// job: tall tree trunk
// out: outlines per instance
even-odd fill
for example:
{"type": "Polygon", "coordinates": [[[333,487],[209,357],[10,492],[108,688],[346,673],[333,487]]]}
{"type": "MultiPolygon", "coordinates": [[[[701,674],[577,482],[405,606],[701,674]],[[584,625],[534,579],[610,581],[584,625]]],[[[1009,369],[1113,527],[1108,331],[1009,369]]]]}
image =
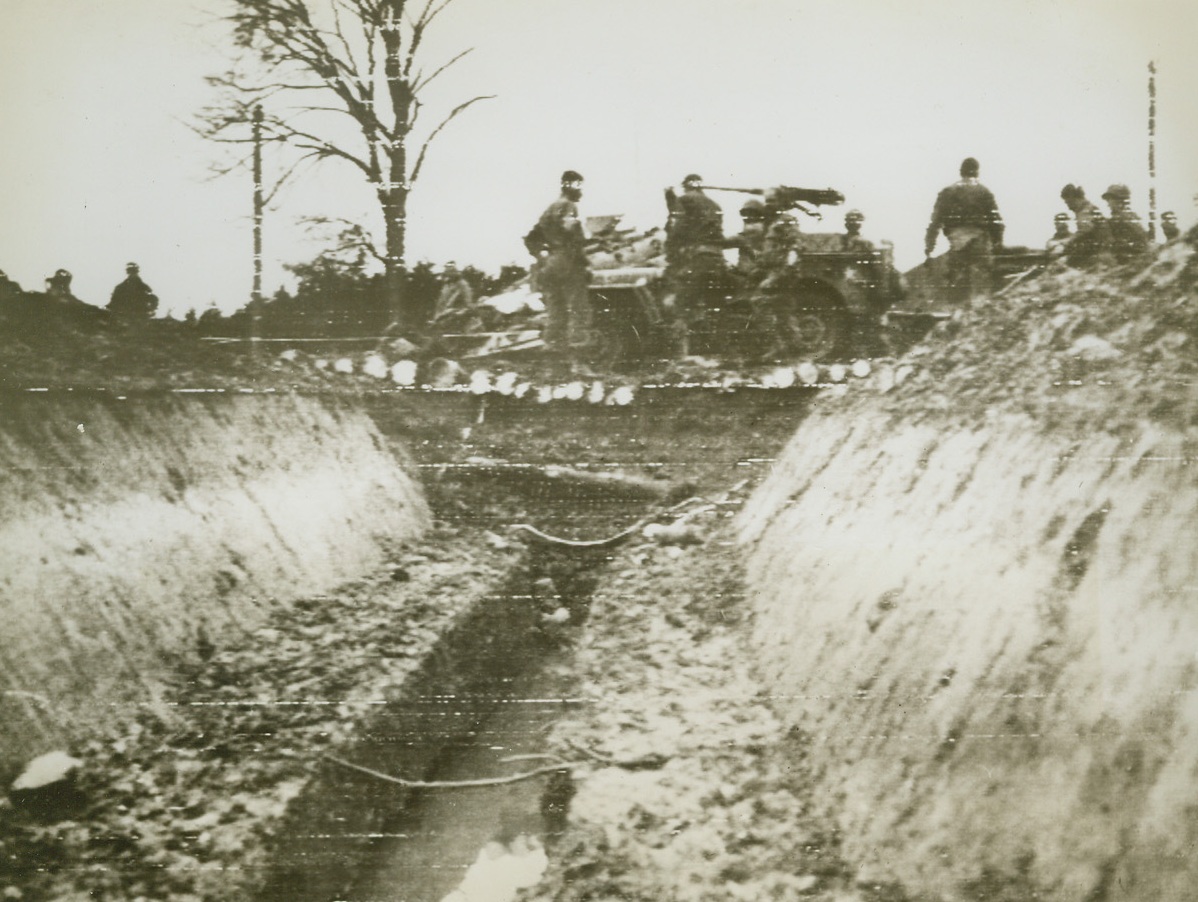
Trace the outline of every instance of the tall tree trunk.
{"type": "Polygon", "coordinates": [[[386,188],[382,195],[386,245],[386,293],[392,321],[403,330],[413,325],[403,296],[406,264],[406,206],[409,189],[407,174],[406,137],[411,126],[410,117],[411,95],[409,85],[403,71],[401,58],[402,40],[400,28],[407,0],[383,0],[380,9],[382,16],[381,35],[385,50],[384,69],[395,125],[391,138],[393,143],[387,155],[389,167],[386,188]]]}
{"type": "Polygon", "coordinates": [[[411,325],[404,296],[404,287],[406,267],[405,256],[406,224],[406,190],[398,189],[389,192],[383,200],[383,211],[385,219],[385,283],[386,301],[391,321],[404,328],[411,325]]]}
{"type": "Polygon", "coordinates": [[[404,296],[404,286],[406,271],[406,207],[409,191],[406,179],[406,152],[401,141],[390,154],[390,169],[387,189],[382,195],[383,212],[385,220],[386,294],[391,320],[402,328],[412,326],[410,314],[404,296]]]}

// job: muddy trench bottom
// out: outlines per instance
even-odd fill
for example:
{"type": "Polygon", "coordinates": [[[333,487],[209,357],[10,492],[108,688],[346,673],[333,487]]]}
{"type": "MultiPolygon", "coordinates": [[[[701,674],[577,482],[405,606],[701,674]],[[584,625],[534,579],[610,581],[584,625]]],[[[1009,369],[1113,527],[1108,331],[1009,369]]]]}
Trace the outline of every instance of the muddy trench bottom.
{"type": "MultiPolygon", "coordinates": [[[[482,897],[495,902],[512,898],[517,887],[531,885],[540,879],[548,863],[546,847],[552,845],[561,828],[564,811],[553,808],[553,792],[570,773],[562,770],[503,785],[417,790],[377,844],[360,880],[345,897],[348,902],[437,902],[442,899],[476,902],[482,897]]],[[[524,673],[506,679],[491,701],[494,706],[459,740],[445,750],[439,763],[427,773],[427,781],[459,782],[515,775],[547,766],[550,729],[579,700],[571,695],[575,680],[568,670],[569,651],[553,650],[524,673]]]]}
{"type": "Polygon", "coordinates": [[[840,858],[838,832],[825,816],[808,810],[812,775],[805,766],[806,737],[785,727],[773,714],[767,695],[753,677],[738,551],[731,538],[730,519],[743,498],[716,494],[716,503],[690,518],[697,541],[678,544],[639,536],[586,572],[596,578],[583,619],[565,629],[562,643],[490,696],[493,710],[450,746],[428,779],[453,781],[531,770],[545,759],[503,761],[510,756],[548,755],[570,764],[569,770],[502,787],[428,790],[417,793],[380,841],[373,860],[344,902],[503,902],[509,900],[661,899],[686,886],[685,898],[771,898],[902,902],[906,897],[899,887],[868,883],[840,858]]]}

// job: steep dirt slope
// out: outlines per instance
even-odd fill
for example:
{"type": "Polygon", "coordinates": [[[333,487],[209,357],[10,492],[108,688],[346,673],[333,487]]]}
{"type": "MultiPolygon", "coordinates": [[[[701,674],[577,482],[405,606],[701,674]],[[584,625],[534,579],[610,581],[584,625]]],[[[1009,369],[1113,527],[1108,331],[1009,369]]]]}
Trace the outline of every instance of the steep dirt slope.
{"type": "Polygon", "coordinates": [[[1198,839],[1198,707],[1194,586],[1198,584],[1198,487],[1193,478],[1198,387],[1194,384],[1197,262],[1189,244],[1168,245],[1149,270],[1098,275],[1061,271],[965,312],[907,359],[914,373],[899,387],[826,405],[807,419],[741,518],[763,672],[786,719],[810,735],[818,801],[842,826],[846,858],[879,879],[900,880],[912,893],[952,899],[1188,899],[1198,878],[1192,850],[1198,839]]]}
{"type": "Polygon", "coordinates": [[[160,393],[124,398],[106,393],[7,393],[0,396],[0,608],[5,638],[0,655],[0,774],[9,774],[27,756],[48,751],[114,716],[110,704],[155,697],[155,674],[215,652],[229,635],[242,637],[260,625],[277,602],[324,589],[375,566],[383,554],[381,539],[396,541],[419,533],[429,523],[425,502],[396,448],[378,434],[368,416],[348,402],[291,395],[196,396],[160,393]]]}

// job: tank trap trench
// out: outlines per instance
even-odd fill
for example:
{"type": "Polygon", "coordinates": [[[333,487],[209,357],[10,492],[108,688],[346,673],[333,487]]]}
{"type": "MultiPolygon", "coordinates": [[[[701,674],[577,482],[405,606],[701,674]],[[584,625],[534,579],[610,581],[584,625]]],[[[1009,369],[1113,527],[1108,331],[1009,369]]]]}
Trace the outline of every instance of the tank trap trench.
{"type": "Polygon", "coordinates": [[[652,521],[667,522],[688,503],[688,489],[637,479],[603,479],[570,467],[511,466],[483,457],[464,467],[431,466],[427,477],[430,499],[438,517],[462,517],[463,498],[470,498],[470,517],[491,517],[515,503],[553,509],[545,530],[532,522],[495,524],[489,535],[505,534],[522,548],[506,576],[433,644],[418,668],[404,681],[402,693],[356,727],[351,743],[322,758],[318,778],[290,805],[261,900],[396,899],[437,901],[457,887],[484,846],[527,838],[550,849],[567,816],[572,787],[571,762],[546,753],[549,730],[562,714],[581,704],[570,671],[571,643],[586,618],[590,599],[611,551],[652,521]],[[581,512],[594,539],[573,539],[564,525],[581,512]]]}

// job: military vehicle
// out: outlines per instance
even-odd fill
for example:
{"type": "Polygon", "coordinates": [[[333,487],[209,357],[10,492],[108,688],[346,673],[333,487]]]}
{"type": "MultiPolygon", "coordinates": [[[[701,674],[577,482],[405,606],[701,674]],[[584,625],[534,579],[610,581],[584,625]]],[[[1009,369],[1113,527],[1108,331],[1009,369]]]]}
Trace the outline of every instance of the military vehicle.
{"type": "MultiPolygon", "coordinates": [[[[950,284],[948,257],[947,252],[904,272],[906,296],[901,310],[893,310],[887,315],[892,323],[912,322],[917,324],[916,331],[927,331],[928,322],[950,318],[955,310],[967,305],[967,298],[950,284]]],[[[995,250],[993,258],[993,278],[992,293],[999,294],[1038,275],[1050,264],[1051,258],[1047,251],[1009,245],[995,250]]]]}
{"type": "MultiPolygon", "coordinates": [[[[706,288],[700,325],[691,329],[685,352],[741,361],[824,361],[874,355],[883,350],[883,315],[903,297],[902,280],[894,267],[892,245],[848,240],[842,232],[799,232],[796,222],[787,251],[771,265],[725,266],[706,288]]],[[[661,255],[647,259],[617,251],[605,254],[605,267],[593,267],[591,290],[601,348],[600,365],[626,367],[646,360],[676,357],[680,351],[679,335],[685,332],[675,300],[675,291],[661,255]]],[[[775,223],[797,210],[819,217],[815,208],[843,203],[843,195],[831,189],[808,189],[785,186],[769,189],[705,188],[709,190],[736,191],[761,197],[770,222],[775,223]]],[[[600,247],[606,235],[599,233],[593,237],[600,247]]]]}

